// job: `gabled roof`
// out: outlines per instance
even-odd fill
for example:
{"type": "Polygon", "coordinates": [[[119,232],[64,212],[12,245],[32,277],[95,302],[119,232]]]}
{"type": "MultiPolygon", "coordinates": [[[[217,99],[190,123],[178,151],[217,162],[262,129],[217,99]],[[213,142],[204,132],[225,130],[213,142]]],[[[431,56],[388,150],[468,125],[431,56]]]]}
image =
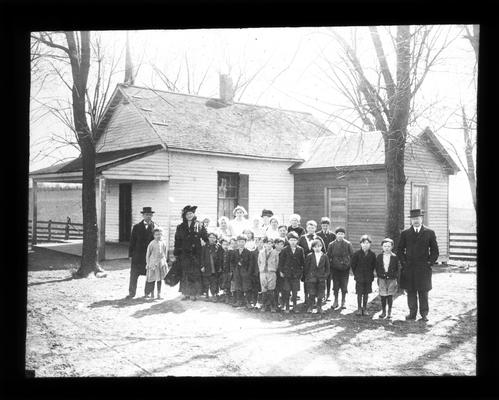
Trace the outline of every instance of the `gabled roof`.
{"type": "Polygon", "coordinates": [[[286,159],[293,161],[303,161],[301,146],[303,142],[331,132],[317,121],[308,113],[240,103],[226,104],[217,99],[169,92],[136,86],[121,85],[117,87],[127,100],[133,104],[157,134],[158,144],[162,144],[169,148],[200,152],[219,153],[266,158],[286,159]]]}
{"type": "MultiPolygon", "coordinates": [[[[133,159],[142,157],[163,147],[159,146],[149,146],[145,147],[99,153],[96,153],[96,167],[97,171],[101,171],[123,162],[127,162],[133,159]]],[[[53,166],[34,171],[29,174],[32,177],[50,174],[60,174],[76,172],[82,172],[82,159],[81,156],[67,162],[57,164],[53,166]]]]}
{"type": "MultiPolygon", "coordinates": [[[[310,155],[304,162],[296,164],[289,169],[293,172],[302,170],[322,168],[372,167],[384,165],[385,159],[385,151],[383,137],[381,131],[372,131],[374,132],[352,133],[341,135],[330,135],[321,137],[313,141],[310,150],[310,155]]],[[[459,168],[452,158],[437,138],[429,128],[427,128],[411,140],[408,140],[407,145],[414,143],[423,143],[428,146],[429,150],[443,163],[444,167],[448,173],[454,174],[458,172],[459,168]]]]}

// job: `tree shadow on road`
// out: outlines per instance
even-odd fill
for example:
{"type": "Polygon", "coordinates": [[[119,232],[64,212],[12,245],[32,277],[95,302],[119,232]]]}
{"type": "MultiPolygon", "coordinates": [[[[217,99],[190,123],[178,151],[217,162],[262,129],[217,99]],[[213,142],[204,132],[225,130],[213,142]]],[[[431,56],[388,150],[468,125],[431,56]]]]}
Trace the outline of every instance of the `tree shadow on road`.
{"type": "Polygon", "coordinates": [[[138,310],[133,314],[131,316],[135,318],[140,318],[151,315],[169,313],[182,313],[186,311],[186,307],[182,303],[176,299],[171,299],[173,300],[168,300],[152,304],[152,306],[146,309],[138,310]]]}
{"type": "Polygon", "coordinates": [[[121,308],[145,303],[149,303],[152,301],[141,297],[130,299],[123,298],[115,299],[108,299],[95,302],[90,304],[89,308],[107,307],[109,306],[117,308],[121,308]]]}
{"type": "Polygon", "coordinates": [[[449,329],[447,335],[448,343],[441,343],[433,349],[423,354],[414,360],[397,366],[397,370],[401,371],[412,370],[416,369],[420,370],[424,369],[425,364],[432,360],[439,358],[455,349],[468,341],[471,337],[476,335],[477,313],[477,309],[476,307],[454,317],[452,316],[445,319],[457,319],[457,321],[453,327],[449,329]]]}
{"type": "Polygon", "coordinates": [[[56,283],[68,281],[75,279],[71,276],[68,277],[60,279],[46,280],[45,281],[33,282],[28,283],[27,287],[34,286],[45,284],[56,283]]]}

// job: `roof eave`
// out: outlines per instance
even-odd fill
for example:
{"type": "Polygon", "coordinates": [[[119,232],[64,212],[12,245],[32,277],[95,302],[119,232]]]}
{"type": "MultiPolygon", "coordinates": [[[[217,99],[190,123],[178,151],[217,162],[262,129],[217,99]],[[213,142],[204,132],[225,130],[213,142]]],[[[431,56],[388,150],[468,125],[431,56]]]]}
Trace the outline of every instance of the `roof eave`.
{"type": "Polygon", "coordinates": [[[385,164],[366,164],[364,165],[355,165],[339,166],[317,167],[304,168],[290,167],[289,171],[294,174],[318,173],[337,172],[351,171],[364,170],[376,170],[385,169],[385,164]]]}

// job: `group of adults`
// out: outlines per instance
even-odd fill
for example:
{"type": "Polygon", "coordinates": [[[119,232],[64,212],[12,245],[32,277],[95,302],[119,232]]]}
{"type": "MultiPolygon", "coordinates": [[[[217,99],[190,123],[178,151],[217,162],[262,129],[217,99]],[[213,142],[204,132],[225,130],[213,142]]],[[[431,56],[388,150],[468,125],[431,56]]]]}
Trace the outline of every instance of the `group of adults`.
{"type": "MultiPolygon", "coordinates": [[[[401,264],[400,287],[406,290],[409,313],[406,319],[415,319],[418,311],[425,321],[429,312],[428,293],[432,288],[432,266],[438,259],[438,247],[435,232],[423,224],[423,211],[418,209],[410,212],[411,227],[401,232],[396,252],[401,264]]],[[[186,205],[181,212],[182,221],[176,228],[172,262],[176,262],[180,275],[180,291],[186,297],[198,295],[199,287],[198,283],[201,266],[201,254],[203,245],[208,242],[208,232],[206,224],[196,218],[197,206],[186,205]]],[[[141,212],[144,219],[133,226],[129,248],[129,256],[131,260],[131,267],[128,300],[136,296],[138,276],[146,274],[146,252],[148,244],[153,240],[153,231],[157,227],[152,219],[154,212],[151,207],[144,207],[141,212]]],[[[270,238],[281,236],[279,222],[270,210],[263,210],[258,226],[255,219],[253,228],[248,218],[246,210],[238,205],[233,211],[234,217],[231,221],[224,217],[219,220],[218,235],[225,238],[237,237],[249,229],[253,232],[258,228],[260,234],[270,238]]],[[[295,231],[302,238],[304,246],[315,237],[320,237],[326,249],[329,244],[336,239],[335,233],[330,230],[330,220],[326,217],[321,218],[321,230],[314,232],[306,231],[299,225],[300,221],[297,213],[290,216],[290,224],[287,228],[288,232],[295,231]]],[[[327,279],[327,298],[329,298],[332,279],[327,279]]],[[[337,292],[339,288],[334,287],[335,303],[332,307],[337,306],[337,292]]],[[[146,282],[144,293],[150,292],[150,283],[146,282]]],[[[340,286],[345,277],[339,277],[340,286]]],[[[345,233],[344,227],[339,233],[345,233]]],[[[345,246],[350,244],[345,240],[345,246]]],[[[342,306],[345,304],[342,297],[342,306]]],[[[342,274],[350,273],[348,270],[342,274]]]]}

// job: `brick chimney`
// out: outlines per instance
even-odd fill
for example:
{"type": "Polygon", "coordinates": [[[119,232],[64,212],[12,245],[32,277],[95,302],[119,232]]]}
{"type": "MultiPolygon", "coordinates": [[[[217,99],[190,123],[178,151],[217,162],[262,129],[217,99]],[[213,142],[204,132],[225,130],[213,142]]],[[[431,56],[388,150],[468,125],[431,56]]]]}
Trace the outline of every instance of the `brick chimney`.
{"type": "Polygon", "coordinates": [[[232,103],[234,95],[233,84],[232,80],[230,76],[226,74],[220,74],[220,89],[219,87],[220,93],[220,98],[222,102],[227,103],[232,103]]]}

